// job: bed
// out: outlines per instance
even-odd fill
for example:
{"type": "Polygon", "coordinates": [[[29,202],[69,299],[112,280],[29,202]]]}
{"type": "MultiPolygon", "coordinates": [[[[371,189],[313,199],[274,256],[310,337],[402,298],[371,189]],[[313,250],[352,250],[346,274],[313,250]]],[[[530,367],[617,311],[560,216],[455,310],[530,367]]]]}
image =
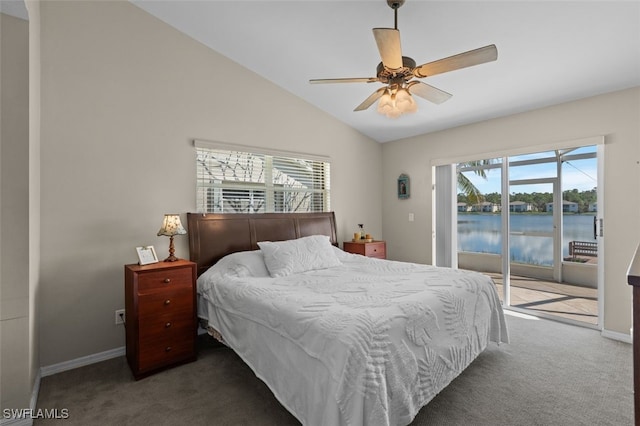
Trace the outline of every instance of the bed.
{"type": "Polygon", "coordinates": [[[474,272],[369,258],[344,252],[337,247],[335,214],[328,213],[218,214],[188,214],[190,259],[198,264],[198,314],[210,330],[239,355],[280,401],[303,425],[405,425],[411,423],[418,411],[465,369],[491,343],[509,343],[506,323],[495,286],[489,277],[474,272]]]}

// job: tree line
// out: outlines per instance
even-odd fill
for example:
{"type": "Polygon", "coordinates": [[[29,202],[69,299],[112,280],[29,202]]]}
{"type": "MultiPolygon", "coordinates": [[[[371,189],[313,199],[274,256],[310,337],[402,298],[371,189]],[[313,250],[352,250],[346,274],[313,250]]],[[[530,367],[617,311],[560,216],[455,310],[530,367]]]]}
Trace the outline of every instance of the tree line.
{"type": "MultiPolygon", "coordinates": [[[[553,194],[546,192],[542,193],[538,192],[530,193],[515,193],[510,195],[510,202],[519,201],[532,204],[534,211],[545,212],[547,203],[553,202],[553,194]]],[[[583,213],[589,211],[589,205],[596,202],[596,187],[591,190],[579,191],[576,189],[568,190],[563,192],[563,200],[578,203],[578,212],[583,213]]],[[[499,193],[495,192],[494,193],[482,194],[480,198],[480,202],[484,201],[499,205],[501,202],[501,197],[499,193]]],[[[471,205],[476,204],[474,198],[470,197],[463,193],[459,193],[457,197],[459,203],[461,202],[471,205]]]]}

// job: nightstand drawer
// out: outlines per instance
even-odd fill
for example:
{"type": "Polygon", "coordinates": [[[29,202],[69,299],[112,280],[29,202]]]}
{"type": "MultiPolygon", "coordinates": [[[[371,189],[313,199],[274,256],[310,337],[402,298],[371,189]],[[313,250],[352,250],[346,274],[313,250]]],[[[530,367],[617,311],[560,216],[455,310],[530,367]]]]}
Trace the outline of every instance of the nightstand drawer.
{"type": "Polygon", "coordinates": [[[170,339],[162,339],[146,345],[139,351],[139,368],[143,373],[145,370],[154,369],[176,362],[176,360],[193,356],[194,340],[186,340],[174,341],[170,339]]]}
{"type": "Polygon", "coordinates": [[[183,316],[174,318],[160,318],[155,321],[147,321],[140,324],[140,344],[142,348],[156,348],[151,350],[155,352],[157,348],[161,346],[168,347],[176,347],[180,345],[184,342],[189,342],[193,344],[194,329],[193,322],[190,318],[183,316]]]}
{"type": "Polygon", "coordinates": [[[386,242],[373,242],[371,243],[365,243],[364,255],[368,257],[372,257],[384,259],[386,258],[386,242]]]}
{"type": "Polygon", "coordinates": [[[141,293],[162,289],[166,289],[178,287],[190,287],[192,284],[192,275],[190,269],[172,269],[147,272],[140,274],[138,280],[138,292],[141,293]]]}
{"type": "Polygon", "coordinates": [[[191,314],[195,308],[193,305],[193,294],[190,288],[179,288],[160,292],[143,294],[138,297],[138,307],[140,320],[143,321],[148,317],[156,317],[162,315],[182,312],[191,314]]]}
{"type": "Polygon", "coordinates": [[[369,257],[382,259],[386,259],[386,241],[373,241],[371,242],[343,242],[344,251],[355,254],[358,254],[369,257]]]}
{"type": "Polygon", "coordinates": [[[139,326],[139,335],[140,343],[144,345],[155,340],[169,336],[178,339],[183,339],[192,335],[194,326],[190,310],[184,310],[167,315],[155,316],[142,319],[139,326]]]}

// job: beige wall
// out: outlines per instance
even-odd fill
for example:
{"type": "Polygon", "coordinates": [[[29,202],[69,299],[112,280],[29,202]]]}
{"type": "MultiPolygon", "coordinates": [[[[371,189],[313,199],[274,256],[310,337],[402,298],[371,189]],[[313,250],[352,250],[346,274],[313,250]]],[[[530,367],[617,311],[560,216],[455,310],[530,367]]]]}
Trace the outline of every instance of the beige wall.
{"type": "MultiPolygon", "coordinates": [[[[193,138],[331,156],[332,160],[332,209],[336,211],[340,241],[348,238],[357,223],[364,223],[368,231],[387,239],[389,256],[394,259],[431,263],[431,160],[464,156],[474,157],[515,147],[534,147],[560,141],[598,135],[606,135],[606,259],[605,328],[627,334],[630,326],[630,293],[623,273],[640,235],[626,224],[637,223],[640,216],[639,173],[639,89],[620,92],[386,144],[379,145],[294,96],[174,30],[127,2],[49,2],[41,4],[42,119],[41,158],[36,149],[30,161],[41,161],[41,188],[31,189],[31,196],[41,191],[41,251],[39,284],[40,364],[45,366],[124,346],[124,329],[113,324],[114,311],[123,307],[123,264],[136,262],[134,246],[153,243],[161,257],[166,254],[168,239],[155,236],[164,213],[195,210],[193,138]],[[405,201],[396,200],[395,181],[402,172],[411,175],[412,198],[405,201]],[[414,223],[406,220],[409,212],[416,214],[414,223]]],[[[178,256],[188,257],[186,236],[176,238],[178,256]]]]}
{"type": "Polygon", "coordinates": [[[398,260],[432,263],[432,186],[431,165],[434,160],[454,158],[459,161],[487,158],[488,154],[522,148],[536,148],[554,143],[603,135],[605,139],[605,205],[605,239],[604,328],[615,333],[629,334],[631,323],[631,290],[626,283],[626,269],[640,238],[640,142],[640,88],[634,88],[528,112],[389,143],[383,144],[383,227],[389,257],[398,260]],[[402,172],[410,175],[412,191],[410,200],[398,200],[395,193],[395,181],[402,172]],[[408,222],[409,212],[415,213],[415,222],[408,222]]]}
{"type": "MultiPolygon", "coordinates": [[[[332,183],[331,204],[336,213],[340,241],[348,237],[359,222],[377,237],[382,234],[380,179],[382,146],[285,91],[164,24],[128,2],[84,2],[50,1],[41,3],[42,66],[41,203],[41,305],[39,310],[41,329],[41,365],[46,366],[124,346],[124,328],[114,325],[114,310],[124,308],[123,264],[136,262],[135,246],[153,244],[160,256],[167,256],[168,238],[156,236],[164,213],[195,211],[195,174],[193,138],[331,156],[332,160],[332,183]]],[[[187,237],[176,237],[176,255],[188,258],[187,237]]]]}
{"type": "Polygon", "coordinates": [[[0,408],[28,408],[32,390],[30,349],[33,341],[30,330],[29,253],[29,34],[29,26],[27,21],[0,13],[0,84],[1,88],[0,109],[1,113],[0,156],[0,309],[0,408]]]}
{"type": "MultiPolygon", "coordinates": [[[[28,357],[31,363],[30,374],[30,382],[33,387],[39,375],[40,369],[39,325],[40,289],[40,224],[41,220],[40,201],[40,189],[41,185],[40,174],[40,90],[41,68],[40,33],[40,0],[25,0],[29,18],[29,174],[29,314],[30,348],[28,357]]],[[[32,398],[32,403],[36,402],[32,398]]]]}

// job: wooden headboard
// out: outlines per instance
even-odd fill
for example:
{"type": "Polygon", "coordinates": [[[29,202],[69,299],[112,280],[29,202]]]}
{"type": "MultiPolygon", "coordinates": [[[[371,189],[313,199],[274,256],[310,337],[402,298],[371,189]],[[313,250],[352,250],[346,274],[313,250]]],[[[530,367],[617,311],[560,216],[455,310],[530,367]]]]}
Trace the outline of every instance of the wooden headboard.
{"type": "Polygon", "coordinates": [[[321,212],[319,213],[272,213],[250,214],[215,214],[187,213],[190,259],[197,264],[197,272],[198,276],[226,255],[231,253],[258,249],[257,243],[263,241],[283,241],[313,235],[328,235],[333,245],[337,245],[336,225],[334,212],[321,212]]]}

